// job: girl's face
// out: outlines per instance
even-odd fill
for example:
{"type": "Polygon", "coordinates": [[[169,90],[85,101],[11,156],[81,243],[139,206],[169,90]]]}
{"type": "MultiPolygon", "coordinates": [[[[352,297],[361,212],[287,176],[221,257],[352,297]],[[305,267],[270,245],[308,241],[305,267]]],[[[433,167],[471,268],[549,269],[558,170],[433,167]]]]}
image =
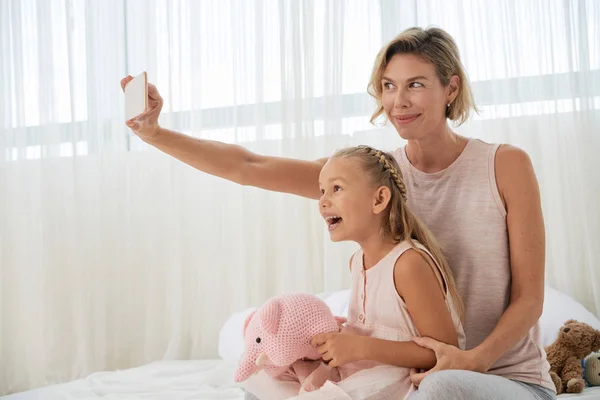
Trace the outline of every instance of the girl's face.
{"type": "Polygon", "coordinates": [[[445,127],[446,123],[446,105],[456,97],[458,85],[458,76],[452,76],[449,86],[443,86],[437,76],[434,65],[413,54],[396,54],[389,62],[383,74],[382,83],[382,105],[387,116],[402,138],[408,140],[420,139],[432,132],[436,132],[445,127]]]}
{"type": "Polygon", "coordinates": [[[377,188],[371,183],[367,174],[362,170],[359,162],[353,158],[335,157],[329,160],[321,170],[319,181],[321,196],[319,203],[320,212],[327,224],[331,239],[334,242],[350,240],[360,243],[364,238],[368,237],[374,233],[379,234],[381,226],[381,220],[377,214],[381,214],[381,206],[378,199],[381,188],[377,188]]]}

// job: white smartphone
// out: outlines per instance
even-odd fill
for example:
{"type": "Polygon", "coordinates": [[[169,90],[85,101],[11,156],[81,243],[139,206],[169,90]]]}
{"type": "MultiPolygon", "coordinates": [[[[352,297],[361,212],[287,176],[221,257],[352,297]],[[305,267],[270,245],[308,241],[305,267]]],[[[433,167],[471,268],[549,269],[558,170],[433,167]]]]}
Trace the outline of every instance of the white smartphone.
{"type": "Polygon", "coordinates": [[[148,93],[147,76],[146,72],[142,72],[142,73],[133,78],[125,87],[124,91],[125,97],[125,112],[126,122],[144,113],[148,108],[148,93]]]}

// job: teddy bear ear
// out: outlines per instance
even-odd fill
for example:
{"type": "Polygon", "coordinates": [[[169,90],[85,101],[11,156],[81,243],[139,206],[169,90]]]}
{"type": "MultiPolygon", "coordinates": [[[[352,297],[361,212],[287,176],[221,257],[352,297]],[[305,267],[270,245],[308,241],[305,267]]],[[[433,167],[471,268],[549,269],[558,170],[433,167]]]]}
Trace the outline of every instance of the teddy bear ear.
{"type": "Polygon", "coordinates": [[[595,333],[595,337],[596,336],[592,346],[592,351],[596,352],[600,350],[600,331],[596,331],[595,333]]]}

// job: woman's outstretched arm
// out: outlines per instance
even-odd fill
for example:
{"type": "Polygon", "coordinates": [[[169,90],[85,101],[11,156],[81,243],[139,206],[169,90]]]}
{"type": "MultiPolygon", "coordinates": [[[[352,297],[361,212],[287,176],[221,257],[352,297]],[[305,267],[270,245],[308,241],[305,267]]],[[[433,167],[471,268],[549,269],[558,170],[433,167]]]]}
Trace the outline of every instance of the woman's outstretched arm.
{"type": "MultiPolygon", "coordinates": [[[[154,85],[148,83],[148,103],[149,109],[142,115],[127,122],[127,126],[131,128],[134,133],[147,143],[183,162],[203,172],[243,185],[256,187],[268,190],[293,194],[309,198],[318,199],[320,195],[318,183],[318,177],[321,169],[327,159],[308,161],[287,158],[266,156],[254,153],[238,145],[196,138],[174,131],[160,127],[158,120],[163,104],[163,99],[154,85]]],[[[122,89],[132,79],[129,75],[121,81],[122,89]]]]}

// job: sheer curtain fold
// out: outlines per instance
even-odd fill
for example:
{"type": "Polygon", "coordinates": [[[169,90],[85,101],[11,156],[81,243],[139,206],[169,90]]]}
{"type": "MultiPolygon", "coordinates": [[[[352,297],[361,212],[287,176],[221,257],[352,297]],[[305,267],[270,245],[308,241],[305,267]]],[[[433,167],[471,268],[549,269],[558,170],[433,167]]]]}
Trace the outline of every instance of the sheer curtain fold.
{"type": "Polygon", "coordinates": [[[146,145],[127,130],[123,122],[123,99],[119,83],[121,77],[146,70],[164,98],[162,125],[199,137],[240,144],[258,153],[313,159],[323,157],[344,146],[368,143],[388,150],[403,144],[391,127],[373,127],[367,122],[375,106],[365,91],[375,56],[382,44],[407,27],[438,25],[455,36],[482,112],[457,131],[483,140],[521,145],[531,155],[540,183],[547,230],[547,283],[573,296],[598,315],[600,311],[600,181],[597,177],[600,145],[600,53],[595,42],[600,32],[600,5],[594,0],[511,1],[439,0],[347,0],[343,1],[287,0],[107,0],[6,0],[0,8],[0,363],[0,394],[83,377],[94,371],[131,367],[155,360],[216,357],[218,330],[228,315],[285,291],[335,291],[348,286],[347,262],[354,244],[330,244],[313,201],[236,185],[202,174],[146,145]]]}

